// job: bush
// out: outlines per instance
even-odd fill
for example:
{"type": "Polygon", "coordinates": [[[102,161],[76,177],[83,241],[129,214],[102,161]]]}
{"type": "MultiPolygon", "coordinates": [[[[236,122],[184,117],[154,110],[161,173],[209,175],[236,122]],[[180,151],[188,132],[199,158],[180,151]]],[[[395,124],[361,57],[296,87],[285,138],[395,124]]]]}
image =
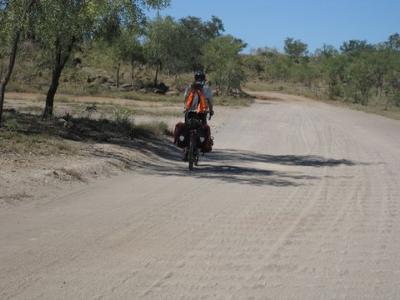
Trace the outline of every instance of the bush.
{"type": "Polygon", "coordinates": [[[164,122],[149,122],[151,123],[146,123],[140,124],[135,127],[135,136],[138,137],[149,137],[152,135],[159,136],[163,135],[172,136],[173,134],[166,123],[164,122]]]}
{"type": "Polygon", "coordinates": [[[131,118],[131,111],[125,108],[115,108],[113,112],[113,119],[118,130],[119,130],[128,134],[128,136],[133,136],[134,132],[134,122],[131,118]]]}
{"type": "Polygon", "coordinates": [[[212,40],[204,46],[204,53],[203,62],[206,68],[206,70],[210,72],[210,77],[213,83],[219,92],[226,95],[235,90],[240,90],[242,81],[243,83],[246,77],[242,65],[240,53],[245,47],[247,45],[242,41],[231,36],[221,36],[212,40]]]}
{"type": "Polygon", "coordinates": [[[400,61],[399,34],[394,34],[385,42],[373,45],[363,41],[352,40],[344,43],[340,51],[329,45],[324,45],[321,49],[317,49],[314,54],[307,53],[305,44],[293,39],[286,39],[286,54],[273,49],[265,48],[253,51],[252,57],[247,56],[242,60],[245,65],[246,73],[256,79],[266,80],[270,86],[275,87],[277,82],[284,82],[285,91],[295,93],[299,91],[296,86],[301,85],[301,94],[355,102],[366,106],[371,105],[394,108],[399,105],[399,97],[396,91],[400,90],[400,61]]]}

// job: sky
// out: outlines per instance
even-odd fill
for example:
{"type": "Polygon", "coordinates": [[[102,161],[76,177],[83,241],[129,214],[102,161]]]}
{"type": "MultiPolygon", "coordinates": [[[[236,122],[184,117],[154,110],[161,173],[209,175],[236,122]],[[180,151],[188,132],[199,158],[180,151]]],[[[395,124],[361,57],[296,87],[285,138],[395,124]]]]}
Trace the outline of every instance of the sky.
{"type": "Polygon", "coordinates": [[[291,37],[301,40],[309,45],[309,50],[313,51],[325,44],[332,45],[337,48],[345,41],[352,39],[366,40],[372,43],[381,42],[387,40],[388,36],[396,32],[400,32],[400,0],[297,0],[249,0],[245,1],[241,0],[171,0],[171,6],[161,11],[161,15],[170,15],[177,19],[190,15],[200,17],[204,20],[208,20],[214,15],[223,20],[226,34],[231,34],[244,40],[248,45],[246,51],[261,47],[271,47],[282,50],[284,38],[291,37]]]}

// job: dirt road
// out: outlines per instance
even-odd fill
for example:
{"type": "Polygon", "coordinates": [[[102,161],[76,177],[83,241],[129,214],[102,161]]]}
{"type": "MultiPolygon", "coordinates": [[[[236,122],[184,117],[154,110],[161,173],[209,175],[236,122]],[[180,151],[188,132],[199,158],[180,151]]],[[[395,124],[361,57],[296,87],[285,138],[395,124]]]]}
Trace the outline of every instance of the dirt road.
{"type": "Polygon", "coordinates": [[[259,101],[251,107],[236,111],[228,116],[216,134],[216,151],[203,160],[198,170],[191,175],[174,154],[166,155],[162,160],[147,164],[136,172],[100,181],[50,200],[2,210],[0,214],[0,299],[400,299],[400,122],[311,101],[291,100],[286,101],[259,101]]]}

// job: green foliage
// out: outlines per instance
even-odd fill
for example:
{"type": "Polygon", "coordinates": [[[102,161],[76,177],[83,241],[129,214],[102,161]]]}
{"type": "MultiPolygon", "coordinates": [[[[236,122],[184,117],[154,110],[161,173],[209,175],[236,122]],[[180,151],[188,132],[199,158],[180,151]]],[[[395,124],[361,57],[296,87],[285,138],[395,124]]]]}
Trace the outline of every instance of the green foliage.
{"type": "Polygon", "coordinates": [[[120,107],[120,108],[115,109],[113,112],[113,118],[116,123],[121,124],[130,122],[130,118],[131,114],[130,110],[125,108],[120,107]]]}
{"type": "Polygon", "coordinates": [[[344,42],[339,51],[332,46],[326,45],[319,49],[312,55],[307,55],[307,46],[300,41],[289,38],[285,40],[285,54],[266,48],[257,50],[249,57],[245,57],[244,61],[247,73],[254,77],[271,82],[278,81],[293,84],[300,84],[312,91],[317,89],[322,90],[318,96],[327,96],[331,99],[343,99],[364,105],[369,105],[371,99],[388,109],[390,105],[400,105],[400,34],[392,34],[386,42],[374,45],[358,40],[352,40],[344,42]]]}
{"type": "Polygon", "coordinates": [[[327,58],[326,56],[322,63],[323,75],[323,80],[327,83],[328,87],[328,95],[330,99],[335,99],[341,96],[342,93],[341,86],[344,81],[346,69],[346,58],[342,56],[334,55],[327,58]]]}
{"type": "Polygon", "coordinates": [[[15,42],[16,38],[19,39],[19,35],[27,30],[28,21],[30,13],[31,5],[35,1],[29,0],[14,0],[6,1],[2,0],[4,1],[0,1],[0,79],[3,79],[3,75],[8,67],[10,54],[14,50],[13,45],[15,42]]]}
{"type": "Polygon", "coordinates": [[[269,60],[268,61],[266,71],[267,78],[271,80],[288,80],[290,76],[290,70],[292,65],[289,58],[285,56],[277,55],[271,55],[269,60]]]}
{"type": "Polygon", "coordinates": [[[262,76],[265,71],[266,67],[265,64],[265,59],[263,56],[259,55],[246,55],[244,56],[243,57],[243,62],[249,69],[252,73],[251,75],[259,78],[262,79],[262,76]]]}
{"type": "Polygon", "coordinates": [[[189,16],[190,17],[183,18],[179,20],[179,25],[181,33],[181,38],[178,43],[179,47],[185,48],[185,56],[187,57],[188,61],[189,70],[191,71],[203,68],[202,67],[203,46],[206,44],[215,38],[221,36],[224,31],[224,26],[221,19],[214,16],[212,16],[211,20],[203,22],[200,18],[189,16]]]}
{"type": "Polygon", "coordinates": [[[323,59],[330,58],[335,56],[339,54],[339,51],[333,46],[332,45],[328,45],[324,44],[322,48],[316,50],[316,55],[317,57],[321,57],[323,59]]]}
{"type": "Polygon", "coordinates": [[[354,87],[355,92],[353,96],[354,100],[364,105],[367,105],[369,99],[370,91],[374,82],[374,66],[370,64],[369,57],[365,56],[366,57],[360,57],[360,59],[353,62],[349,67],[348,74],[348,78],[351,83],[354,87]]]}
{"type": "Polygon", "coordinates": [[[308,45],[299,40],[296,40],[292,38],[287,38],[284,42],[284,49],[286,54],[297,62],[300,58],[305,56],[307,55],[307,51],[308,45]]]}
{"type": "Polygon", "coordinates": [[[118,131],[127,133],[127,135],[133,137],[134,131],[134,123],[132,119],[131,121],[131,113],[129,109],[123,108],[118,108],[113,111],[113,119],[118,131]]]}
{"type": "Polygon", "coordinates": [[[367,50],[371,50],[373,47],[366,42],[368,41],[362,40],[351,40],[343,43],[340,49],[344,54],[354,56],[360,54],[365,51],[367,50]]]}
{"type": "Polygon", "coordinates": [[[28,22],[28,18],[26,18],[30,13],[29,8],[32,1],[30,0],[11,0],[7,1],[3,0],[0,0],[0,49],[3,49],[10,40],[12,40],[14,32],[18,29],[26,29],[28,22]]]}
{"type": "Polygon", "coordinates": [[[400,34],[398,33],[396,33],[391,35],[386,43],[386,46],[390,49],[398,51],[400,51],[400,34]]]}
{"type": "Polygon", "coordinates": [[[5,129],[11,132],[15,132],[19,130],[19,128],[20,128],[16,119],[12,118],[8,119],[6,119],[6,121],[4,125],[5,129]]]}
{"type": "Polygon", "coordinates": [[[221,32],[224,30],[222,21],[215,16],[209,21],[204,22],[199,18],[190,16],[177,21],[170,16],[164,17],[159,16],[150,22],[146,29],[146,37],[144,46],[147,59],[149,63],[161,69],[162,68],[172,74],[177,74],[202,68],[201,61],[203,46],[213,39],[221,35],[221,32]]]}
{"type": "Polygon", "coordinates": [[[36,3],[36,0],[12,0],[8,1],[2,1],[0,4],[0,80],[0,128],[2,125],[2,120],[4,101],[6,89],[13,72],[21,38],[21,37],[26,31],[27,25],[31,15],[32,9],[36,3]]]}
{"type": "Polygon", "coordinates": [[[314,83],[315,79],[319,77],[319,72],[318,65],[313,63],[303,61],[299,64],[296,64],[296,65],[292,67],[292,72],[291,76],[294,80],[295,81],[300,82],[306,86],[311,88],[313,81],[314,83]]]}
{"type": "Polygon", "coordinates": [[[240,89],[242,83],[245,79],[245,74],[242,67],[242,63],[240,53],[247,45],[241,40],[229,35],[218,37],[212,40],[204,46],[204,50],[203,63],[207,72],[210,73],[210,77],[212,81],[217,87],[218,91],[224,94],[228,94],[235,90],[240,89]]]}
{"type": "Polygon", "coordinates": [[[176,73],[184,69],[188,59],[185,55],[183,46],[179,44],[180,40],[180,33],[178,25],[172,17],[158,17],[148,25],[145,45],[145,52],[148,60],[151,64],[165,68],[171,72],[176,73]]]}

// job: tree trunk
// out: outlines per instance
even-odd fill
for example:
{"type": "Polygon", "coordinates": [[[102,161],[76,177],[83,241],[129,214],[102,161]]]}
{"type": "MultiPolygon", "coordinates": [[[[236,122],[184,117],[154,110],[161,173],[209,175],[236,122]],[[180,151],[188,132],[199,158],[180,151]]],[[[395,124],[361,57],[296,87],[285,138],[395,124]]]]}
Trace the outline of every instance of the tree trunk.
{"type": "Polygon", "coordinates": [[[48,92],[47,91],[46,103],[43,115],[43,119],[45,119],[53,115],[54,102],[54,98],[58,88],[59,84],[59,80],[61,76],[62,70],[61,66],[59,64],[57,67],[56,65],[52,73],[52,79],[48,92]]]}
{"type": "Polygon", "coordinates": [[[5,93],[7,85],[8,84],[12,74],[15,63],[16,57],[17,54],[21,31],[22,30],[18,29],[15,35],[14,40],[12,44],[9,62],[4,78],[4,79],[1,80],[0,85],[0,128],[2,125],[2,118],[4,103],[5,93]]]}
{"type": "Polygon", "coordinates": [[[156,71],[154,81],[154,87],[157,87],[158,85],[158,77],[159,69],[159,65],[156,66],[156,71]]]}
{"type": "MultiPolygon", "coordinates": [[[[11,50],[8,67],[7,68],[6,73],[4,77],[5,78],[0,81],[0,128],[2,125],[2,119],[4,103],[5,93],[7,85],[8,84],[12,74],[14,67],[20,39],[22,29],[22,25],[21,27],[16,28],[13,42],[11,46],[11,50]]],[[[37,0],[31,0],[25,10],[21,16],[21,20],[25,20],[25,19],[32,8],[36,3],[37,0]]]]}
{"type": "Polygon", "coordinates": [[[178,89],[178,81],[179,75],[177,74],[175,74],[174,83],[175,81],[175,89],[178,89]]]}
{"type": "Polygon", "coordinates": [[[133,59],[131,61],[131,84],[133,88],[134,82],[134,77],[135,73],[134,75],[135,63],[133,59]]]}
{"type": "Polygon", "coordinates": [[[227,78],[227,84],[226,91],[226,95],[229,95],[231,90],[231,75],[230,72],[227,78]]]}
{"type": "Polygon", "coordinates": [[[0,83],[0,129],[2,126],[2,119],[3,109],[5,93],[5,85],[2,83],[0,83]]]}
{"type": "Polygon", "coordinates": [[[75,43],[75,38],[73,37],[68,47],[65,52],[63,56],[63,50],[58,39],[56,42],[56,53],[52,75],[52,79],[47,95],[45,108],[43,114],[43,119],[47,119],[49,117],[53,115],[54,103],[54,98],[58,88],[59,84],[59,80],[66,63],[68,60],[72,51],[73,47],[75,43]]]}
{"type": "Polygon", "coordinates": [[[116,85],[118,89],[120,86],[120,68],[121,64],[119,63],[117,64],[116,73],[116,85]]]}
{"type": "Polygon", "coordinates": [[[390,101],[390,97],[387,97],[384,110],[387,111],[389,108],[390,101]]]}

